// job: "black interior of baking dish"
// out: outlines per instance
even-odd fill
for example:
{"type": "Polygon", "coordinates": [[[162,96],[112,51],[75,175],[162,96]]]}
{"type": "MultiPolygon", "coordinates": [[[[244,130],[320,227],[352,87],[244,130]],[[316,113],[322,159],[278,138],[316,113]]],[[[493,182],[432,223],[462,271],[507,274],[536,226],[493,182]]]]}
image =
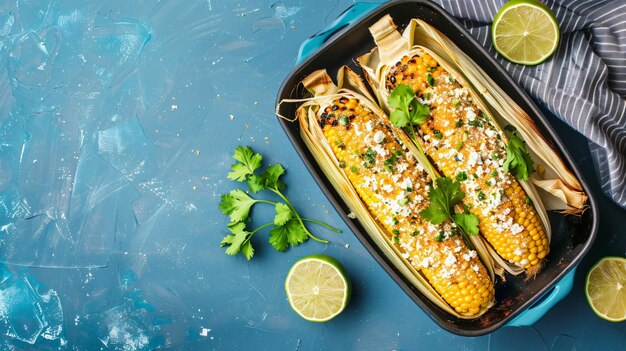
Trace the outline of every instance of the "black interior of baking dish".
{"type": "MultiPolygon", "coordinates": [[[[560,279],[578,264],[593,242],[597,228],[596,204],[585,182],[562,143],[532,100],[504,71],[500,65],[466,32],[456,20],[435,4],[424,1],[403,1],[383,4],[354,24],[340,30],[315,53],[295,69],[284,81],[277,97],[277,101],[288,98],[302,98],[304,93],[299,82],[310,73],[318,69],[325,68],[333,78],[340,66],[348,65],[358,73],[363,72],[353,64],[355,58],[375,47],[368,28],[385,14],[390,14],[401,31],[412,18],[420,18],[437,28],[480,65],[493,80],[501,87],[534,119],[544,136],[552,142],[570,168],[579,179],[589,197],[589,209],[580,217],[550,213],[552,228],[551,253],[547,256],[545,268],[535,278],[525,281],[523,277],[506,276],[506,284],[496,284],[496,305],[480,318],[469,320],[458,319],[441,310],[420,294],[382,254],[359,223],[347,217],[348,209],[326,178],[300,138],[298,124],[279,119],[284,130],[307,167],[325,194],[350,228],[372,255],[408,295],[440,326],[453,333],[466,336],[475,336],[489,333],[501,327],[532,305],[560,279]]],[[[293,104],[282,104],[279,113],[284,116],[294,116],[297,106],[293,104]]]]}

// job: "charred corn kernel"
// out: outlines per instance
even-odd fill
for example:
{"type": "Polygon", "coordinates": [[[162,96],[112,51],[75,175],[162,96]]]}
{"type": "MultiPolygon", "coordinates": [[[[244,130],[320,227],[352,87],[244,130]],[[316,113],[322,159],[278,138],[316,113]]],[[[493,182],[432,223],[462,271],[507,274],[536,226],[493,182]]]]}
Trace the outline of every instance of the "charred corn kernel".
{"type": "Polygon", "coordinates": [[[386,87],[390,92],[398,83],[412,86],[420,103],[428,104],[431,112],[430,118],[419,126],[418,140],[425,152],[432,160],[435,166],[446,176],[454,179],[462,171],[468,176],[466,180],[462,181],[461,186],[466,195],[463,201],[479,219],[479,228],[482,234],[502,258],[526,269],[538,264],[548,252],[547,238],[538,215],[518,181],[511,174],[505,173],[502,166],[506,158],[506,144],[500,131],[494,126],[492,121],[474,104],[468,90],[459,83],[427,53],[411,57],[405,56],[390,70],[386,78],[386,87]],[[434,78],[434,84],[430,84],[425,80],[430,76],[434,78]],[[537,247],[534,253],[530,251],[532,247],[537,247]]]}
{"type": "Polygon", "coordinates": [[[341,98],[333,101],[327,106],[323,106],[317,121],[330,145],[337,160],[345,165],[343,169],[362,200],[376,220],[383,225],[389,238],[413,267],[424,275],[435,289],[452,308],[465,315],[475,315],[484,307],[490,306],[494,298],[494,287],[487,271],[475,252],[468,247],[451,222],[447,221],[439,225],[434,225],[420,218],[419,212],[429,206],[428,189],[432,183],[424,169],[392,133],[389,127],[368,109],[354,99],[341,98]]]}

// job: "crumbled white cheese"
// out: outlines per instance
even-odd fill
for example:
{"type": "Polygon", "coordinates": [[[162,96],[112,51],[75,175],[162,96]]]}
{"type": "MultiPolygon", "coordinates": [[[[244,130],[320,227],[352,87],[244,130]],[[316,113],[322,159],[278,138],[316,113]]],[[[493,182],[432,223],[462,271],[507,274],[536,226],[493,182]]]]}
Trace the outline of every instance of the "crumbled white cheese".
{"type": "Polygon", "coordinates": [[[485,131],[485,133],[486,133],[488,137],[493,138],[498,133],[492,129],[487,128],[485,131]]]}
{"type": "Polygon", "coordinates": [[[432,262],[433,260],[433,259],[429,257],[425,257],[420,263],[420,266],[426,268],[428,268],[432,262]]]}
{"type": "Polygon", "coordinates": [[[521,256],[523,254],[520,248],[518,247],[514,250],[513,254],[516,256],[521,256]]]}
{"type": "Polygon", "coordinates": [[[472,151],[469,156],[468,162],[469,166],[474,166],[478,163],[480,159],[480,155],[475,151],[472,151]]]}
{"type": "Polygon", "coordinates": [[[373,121],[369,120],[370,121],[367,121],[365,126],[367,131],[371,131],[370,132],[374,130],[374,125],[373,121]]]}
{"type": "Polygon", "coordinates": [[[444,262],[445,265],[449,267],[450,266],[457,262],[457,261],[453,254],[449,252],[444,262]]]}
{"type": "Polygon", "coordinates": [[[467,108],[466,111],[466,116],[469,121],[473,121],[475,120],[477,116],[475,112],[470,108],[467,108]]]}
{"type": "Polygon", "coordinates": [[[401,187],[406,189],[412,186],[412,182],[410,178],[404,178],[401,184],[401,187]]]}
{"type": "Polygon", "coordinates": [[[523,231],[524,229],[525,228],[521,225],[517,223],[512,226],[511,227],[511,233],[513,234],[517,234],[523,231]]]}
{"type": "Polygon", "coordinates": [[[384,140],[385,136],[383,132],[379,130],[379,131],[376,132],[373,137],[375,142],[377,143],[381,143],[384,140]]]}

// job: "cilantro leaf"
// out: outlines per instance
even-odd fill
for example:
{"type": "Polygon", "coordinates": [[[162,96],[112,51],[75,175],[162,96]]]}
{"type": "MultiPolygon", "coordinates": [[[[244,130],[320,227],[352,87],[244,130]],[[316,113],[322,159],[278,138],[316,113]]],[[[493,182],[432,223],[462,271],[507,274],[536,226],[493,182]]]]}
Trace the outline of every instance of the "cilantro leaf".
{"type": "Polygon", "coordinates": [[[309,238],[305,228],[301,225],[297,219],[290,219],[285,225],[288,231],[288,238],[287,236],[288,241],[291,246],[297,246],[305,241],[309,238]]]}
{"type": "Polygon", "coordinates": [[[262,157],[260,154],[254,153],[252,149],[248,146],[244,147],[240,146],[235,149],[233,158],[241,163],[236,163],[231,166],[232,171],[228,173],[228,178],[234,180],[241,182],[247,179],[248,176],[254,174],[254,171],[259,168],[262,164],[262,157]]]}
{"type": "Polygon", "coordinates": [[[278,180],[285,172],[284,168],[279,164],[275,164],[268,167],[259,175],[253,174],[248,177],[248,185],[251,191],[256,192],[269,188],[276,190],[284,189],[285,185],[282,181],[278,180]]]}
{"type": "Polygon", "coordinates": [[[240,248],[240,252],[242,252],[247,260],[249,260],[253,257],[254,253],[254,249],[253,248],[250,240],[247,240],[240,248]]]}
{"type": "Polygon", "coordinates": [[[414,98],[414,92],[412,87],[408,85],[404,84],[398,84],[392,91],[389,96],[388,100],[388,104],[390,108],[399,109],[403,109],[410,104],[410,103],[414,98]]]}
{"type": "Polygon", "coordinates": [[[389,115],[390,120],[396,127],[403,128],[409,125],[415,125],[423,123],[427,119],[430,114],[430,109],[427,104],[422,104],[415,98],[415,94],[413,90],[410,86],[403,84],[398,84],[389,95],[388,102],[389,107],[393,109],[389,115]]]}
{"type": "Polygon", "coordinates": [[[276,226],[270,230],[269,233],[270,234],[269,243],[273,246],[275,250],[280,251],[285,251],[289,246],[287,238],[288,234],[287,229],[283,226],[276,226]]]}
{"type": "Polygon", "coordinates": [[[437,225],[441,223],[449,217],[443,207],[432,202],[430,206],[424,210],[420,211],[420,216],[432,223],[437,225]]]}
{"type": "Polygon", "coordinates": [[[306,231],[296,218],[292,218],[283,225],[279,226],[276,226],[270,230],[270,237],[269,241],[276,250],[280,251],[284,251],[290,246],[297,246],[307,240],[309,239],[306,231]]]}
{"type": "MultiPolygon", "coordinates": [[[[252,234],[252,233],[245,230],[245,223],[241,222],[238,222],[228,226],[229,230],[232,234],[226,236],[222,241],[220,245],[221,247],[228,246],[225,252],[229,255],[235,255],[240,252],[244,243],[252,234]]],[[[251,243],[250,248],[246,248],[247,252],[251,250],[251,243]]]]}
{"type": "Polygon", "coordinates": [[[275,217],[274,218],[274,224],[279,226],[284,225],[287,221],[291,219],[293,215],[291,209],[285,204],[281,203],[277,203],[275,207],[276,213],[275,217]]]}
{"type": "Polygon", "coordinates": [[[250,197],[243,191],[239,189],[236,189],[227,194],[222,195],[221,202],[218,206],[221,212],[229,216],[232,222],[241,222],[248,218],[251,207],[258,201],[250,197]]]}
{"type": "Polygon", "coordinates": [[[509,142],[507,146],[507,157],[503,165],[504,172],[511,172],[517,179],[526,180],[530,177],[530,175],[534,170],[534,163],[526,149],[524,141],[517,136],[516,132],[509,133],[509,142]]]}
{"type": "Polygon", "coordinates": [[[478,225],[479,221],[478,217],[474,214],[466,212],[461,213],[456,213],[451,216],[455,224],[461,228],[465,232],[471,235],[478,235],[479,231],[478,225]]]}
{"type": "Polygon", "coordinates": [[[256,193],[262,190],[266,189],[265,180],[262,176],[254,174],[253,174],[248,177],[247,183],[249,188],[252,192],[256,193]]]}
{"type": "Polygon", "coordinates": [[[277,190],[285,187],[284,183],[279,180],[279,179],[285,172],[284,168],[279,164],[274,164],[265,169],[261,176],[265,179],[265,184],[268,188],[272,188],[277,190]]]}
{"type": "Polygon", "coordinates": [[[411,105],[412,108],[410,112],[411,112],[411,122],[414,124],[420,124],[426,121],[426,120],[430,114],[430,109],[428,105],[426,104],[421,104],[416,100],[414,99],[411,105]]]}
{"type": "Polygon", "coordinates": [[[400,109],[396,109],[390,112],[390,120],[394,125],[395,126],[399,128],[403,128],[410,123],[410,118],[408,114],[404,111],[400,109]]]}

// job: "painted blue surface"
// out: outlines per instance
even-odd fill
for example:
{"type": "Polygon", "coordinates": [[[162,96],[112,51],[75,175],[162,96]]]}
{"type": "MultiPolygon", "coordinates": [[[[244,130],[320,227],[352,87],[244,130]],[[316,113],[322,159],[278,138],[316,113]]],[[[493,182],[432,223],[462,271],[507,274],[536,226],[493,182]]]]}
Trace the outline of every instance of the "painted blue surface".
{"type": "MultiPolygon", "coordinates": [[[[598,196],[601,219],[598,239],[575,273],[573,291],[531,327],[504,328],[488,336],[464,339],[441,330],[397,287],[346,228],[305,169],[273,116],[275,95],[282,80],[294,66],[299,44],[328,24],[352,4],[348,1],[154,1],[122,1],[96,2],[51,0],[47,1],[0,1],[0,260],[6,264],[0,267],[0,350],[136,350],[162,348],[173,350],[239,349],[282,350],[358,349],[563,350],[581,349],[623,350],[626,346],[626,326],[597,319],[584,300],[584,274],[602,255],[626,255],[626,213],[601,195],[584,139],[558,121],[554,122],[598,196]],[[274,252],[261,236],[255,239],[256,255],[252,261],[225,255],[218,244],[226,232],[227,219],[217,210],[220,195],[240,185],[227,179],[233,148],[246,143],[265,155],[268,163],[281,162],[286,168],[287,194],[302,213],[345,230],[339,235],[315,228],[315,234],[332,242],[326,245],[310,241],[284,253],[274,252]],[[324,324],[308,324],[289,309],[282,286],[289,267],[299,258],[312,253],[323,253],[339,258],[354,281],[353,301],[339,318],[324,324]]],[[[272,214],[271,208],[258,208],[253,219],[258,223],[272,214]]]]}

